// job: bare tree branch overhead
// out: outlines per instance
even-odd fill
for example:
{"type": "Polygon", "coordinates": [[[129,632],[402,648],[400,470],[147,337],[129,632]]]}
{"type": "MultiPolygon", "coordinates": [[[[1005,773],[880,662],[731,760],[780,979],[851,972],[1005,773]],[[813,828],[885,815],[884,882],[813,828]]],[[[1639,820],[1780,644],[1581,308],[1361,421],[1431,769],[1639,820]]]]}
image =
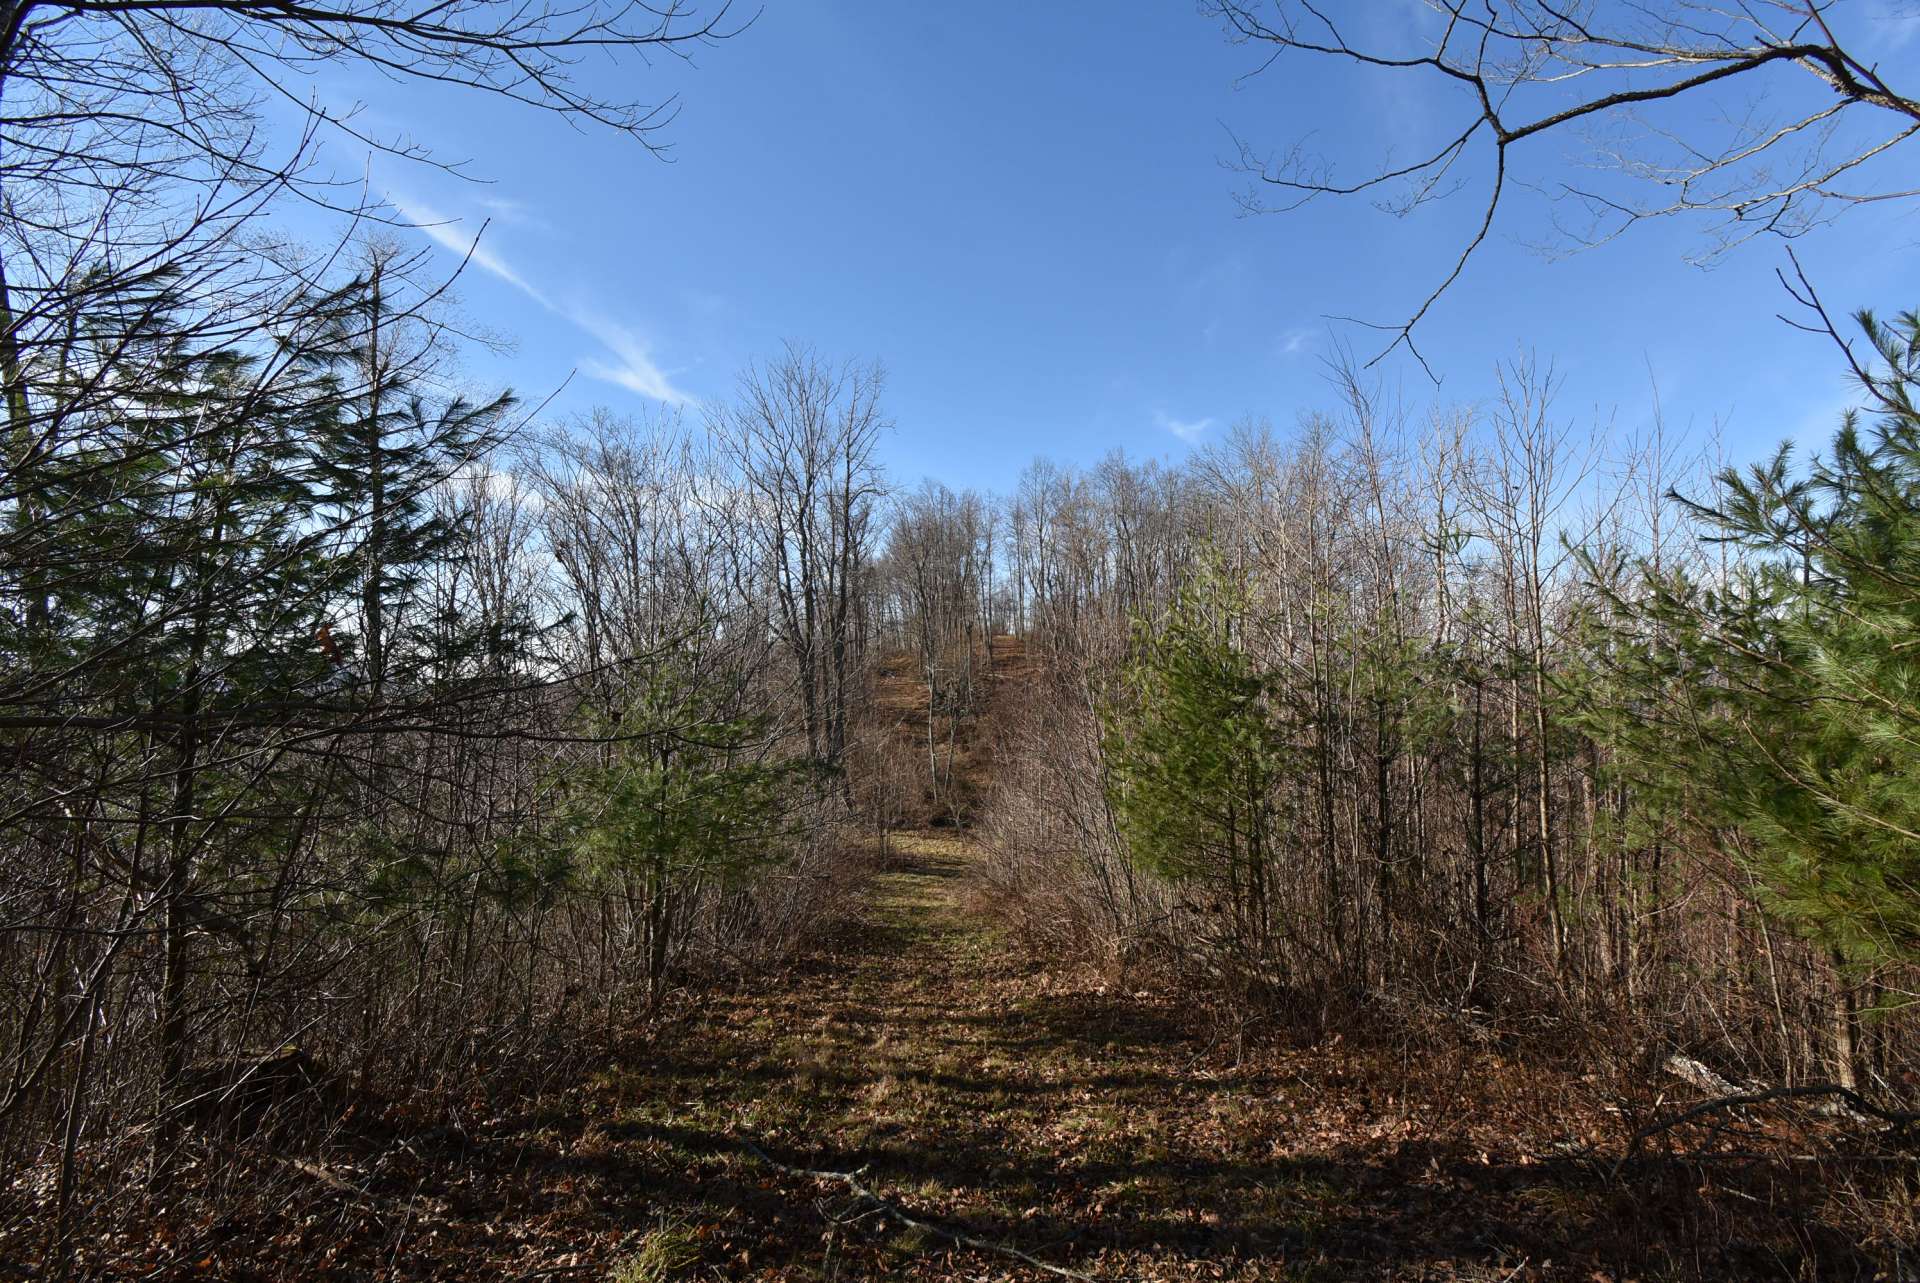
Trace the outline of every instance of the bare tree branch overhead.
{"type": "Polygon", "coordinates": [[[1728,5],[1685,1],[1430,0],[1383,15],[1299,0],[1215,0],[1208,7],[1235,40],[1272,50],[1260,74],[1311,57],[1341,63],[1363,76],[1415,77],[1446,95],[1431,145],[1409,160],[1390,157],[1344,167],[1298,143],[1275,155],[1237,137],[1236,165],[1255,180],[1242,205],[1251,212],[1291,211],[1321,197],[1365,197],[1402,216],[1470,190],[1479,212],[1436,282],[1400,322],[1370,325],[1392,335],[1383,356],[1403,345],[1419,359],[1414,332],[1495,230],[1517,187],[1536,187],[1555,202],[1559,248],[1602,244],[1648,218],[1695,214],[1708,220],[1707,258],[1762,234],[1797,237],[1855,206],[1920,197],[1920,186],[1891,165],[1888,156],[1920,130],[1920,92],[1875,45],[1876,33],[1845,26],[1840,5],[1812,0],[1756,0],[1728,5]],[[1583,140],[1588,179],[1554,178],[1540,152],[1547,139],[1583,140]]]}
{"type": "MultiPolygon", "coordinates": [[[[576,127],[603,128],[635,139],[656,156],[668,150],[660,132],[676,115],[676,99],[623,93],[638,78],[612,75],[622,58],[684,57],[743,28],[724,1],[698,10],[677,0],[571,0],[526,4],[479,0],[422,3],[370,0],[317,5],[229,0],[0,0],[0,351],[7,380],[55,325],[76,281],[89,278],[98,293],[120,277],[192,261],[204,300],[230,299],[237,288],[213,264],[257,263],[258,214],[288,195],[363,221],[398,222],[356,167],[344,178],[319,164],[320,145],[331,135],[364,149],[459,172],[462,162],[439,160],[425,141],[364,128],[361,105],[328,102],[315,86],[329,72],[361,67],[388,79],[476,92],[551,113],[576,127]],[[270,110],[298,122],[291,131],[269,129],[270,110]]],[[[322,262],[290,269],[308,276],[325,270],[322,262]]]]}
{"type": "MultiPolygon", "coordinates": [[[[630,134],[647,141],[672,116],[673,100],[647,102],[605,95],[582,84],[579,72],[588,56],[668,54],[680,57],[737,29],[725,1],[703,12],[676,0],[657,6],[638,0],[566,0],[549,4],[510,4],[492,0],[445,0],[441,4],[369,0],[313,5],[263,0],[7,0],[0,8],[0,77],[51,85],[56,70],[81,65],[111,74],[82,77],[77,83],[101,82],[174,109],[146,121],[194,145],[212,138],[191,108],[213,105],[215,120],[233,115],[229,82],[199,85],[186,74],[221,67],[272,93],[291,93],[293,80],[333,64],[360,62],[391,76],[476,89],[630,134]]],[[[77,122],[80,113],[69,110],[20,120],[39,126],[77,122]]],[[[112,114],[88,110],[87,120],[102,123],[112,114]]]]}
{"type": "Polygon", "coordinates": [[[8,219],[44,231],[125,222],[125,213],[197,190],[294,191],[321,202],[356,202],[355,183],[338,184],[312,166],[315,138],[331,130],[376,150],[417,160],[432,159],[428,147],[410,138],[379,135],[360,126],[361,107],[325,102],[313,85],[329,69],[366,68],[397,82],[413,81],[479,92],[555,113],[571,123],[609,129],[636,138],[658,155],[666,149],[658,133],[676,114],[675,99],[612,95],[594,86],[622,55],[682,57],[739,29],[724,0],[710,9],[627,0],[575,0],[530,4],[459,0],[428,4],[373,0],[321,5],[203,0],[4,0],[0,5],[0,174],[6,183],[8,219]],[[292,139],[270,140],[260,114],[269,105],[292,110],[307,126],[292,139]]]}

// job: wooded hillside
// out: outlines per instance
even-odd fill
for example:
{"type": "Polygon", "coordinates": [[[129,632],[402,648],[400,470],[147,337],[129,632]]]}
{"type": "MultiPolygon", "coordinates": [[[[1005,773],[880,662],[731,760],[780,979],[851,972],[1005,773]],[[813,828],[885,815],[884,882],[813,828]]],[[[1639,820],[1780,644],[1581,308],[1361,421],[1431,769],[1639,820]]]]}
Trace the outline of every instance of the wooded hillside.
{"type": "Polygon", "coordinates": [[[980,946],[1178,996],[1220,1052],[1344,1039],[1588,1072],[1622,1102],[1615,1161],[1700,1090],[1825,1100],[1860,1119],[1856,1146],[1905,1107],[1916,1062],[1908,751],[1920,469],[1908,330],[1874,324],[1877,408],[1809,464],[1683,474],[1658,438],[1621,451],[1555,414],[1547,372],[1517,367],[1501,404],[1413,419],[1349,381],[1345,405],[1285,435],[1251,424],[1181,468],[1109,459],[1088,473],[1040,462],[1006,498],[891,485],[871,457],[884,422],[879,375],[796,350],[742,377],[740,402],[695,425],[600,416],[495,442],[507,403],[439,399],[394,353],[432,338],[389,313],[388,260],[377,256],[328,300],[327,328],[267,378],[244,350],[164,344],[127,370],[87,339],[57,350],[60,369],[165,395],[40,401],[57,447],[32,455],[8,540],[21,591],[10,635],[6,1137],[17,1170],[8,1240],[84,1271],[128,1268],[90,1249],[104,1225],[186,1187],[219,1206],[225,1172],[257,1151],[298,1163],[369,1128],[403,1139],[547,1093],[704,987],[739,985],[839,932],[906,828],[966,828],[980,853],[959,872],[1006,934],[980,946]]]}
{"type": "MultiPolygon", "coordinates": [[[[1244,420],[1177,459],[1033,460],[1003,494],[888,471],[894,422],[880,356],[790,342],[704,401],[656,393],[647,411],[561,414],[470,374],[506,344],[466,318],[397,210],[316,165],[318,134],[426,163],[313,100],[302,136],[270,141],[265,107],[338,64],[504,99],[659,145],[671,109],[589,94],[573,70],[588,55],[689,53],[739,33],[727,14],[611,3],[286,6],[7,2],[0,9],[0,385],[0,1278],[1094,1277],[1909,1278],[1920,1175],[1920,313],[1833,315],[1793,260],[1784,341],[1826,344],[1858,402],[1809,447],[1730,459],[1653,417],[1629,430],[1568,410],[1547,356],[1501,365],[1495,395],[1464,403],[1351,356],[1330,361],[1323,398],[1244,420]],[[267,217],[293,203],[340,224],[322,245],[267,217]]],[[[1765,146],[1850,108],[1920,118],[1806,6],[1793,44],[1609,37],[1545,5],[1448,23],[1431,58],[1385,62],[1329,35],[1216,4],[1242,41],[1447,75],[1480,103],[1462,142],[1414,169],[1424,201],[1483,126],[1494,140],[1499,186],[1444,291],[1488,234],[1512,144],[1562,123],[1790,63],[1839,96],[1765,146]],[[1566,70],[1670,79],[1519,124],[1504,95],[1566,70]],[[1460,22],[1482,32],[1470,71],[1456,49],[1460,22]]],[[[1738,220],[1832,200],[1908,127],[1820,179],[1707,202],[1738,220]]],[[[1243,158],[1262,182],[1308,198],[1350,190],[1243,158]]]]}

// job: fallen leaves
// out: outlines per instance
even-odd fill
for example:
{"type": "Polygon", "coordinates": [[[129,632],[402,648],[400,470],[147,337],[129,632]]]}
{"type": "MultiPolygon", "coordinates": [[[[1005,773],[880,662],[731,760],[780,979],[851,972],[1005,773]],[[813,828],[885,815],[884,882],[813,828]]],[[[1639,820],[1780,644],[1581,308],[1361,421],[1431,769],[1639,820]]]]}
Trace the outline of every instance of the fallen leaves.
{"type": "MultiPolygon", "coordinates": [[[[183,1186],[177,1198],[111,1210],[78,1256],[79,1275],[103,1278],[542,1280],[609,1277],[663,1225],[676,1226],[688,1253],[672,1277],[692,1279],[1037,1279],[1033,1268],[950,1243],[915,1243],[814,1182],[757,1168],[740,1153],[743,1132],[821,1169],[859,1171],[920,1218],[1108,1280],[1256,1279],[1289,1276],[1506,1280],[1632,1276],[1694,1276],[1692,1241],[1735,1225],[1767,1260],[1851,1261],[1814,1174],[1757,1166],[1731,1194],[1724,1174],[1616,1185],[1580,1157],[1626,1127],[1591,1071],[1561,1073],[1481,1048],[1423,1061],[1344,1039],[1231,1054],[1177,995],[1042,966],[1002,949],[957,898],[965,840],[922,835],[875,889],[875,912],[832,944],[775,974],[747,978],[603,1049],[540,1099],[467,1098],[441,1113],[419,1100],[361,1108],[324,1153],[239,1155],[249,1181],[183,1186]]],[[[39,1173],[23,1173],[7,1189],[15,1203],[44,1206],[54,1187],[39,1173]]],[[[0,1260],[33,1259],[16,1219],[0,1216],[0,1260]]],[[[1741,1257],[1702,1267],[1738,1275],[1741,1257]]]]}

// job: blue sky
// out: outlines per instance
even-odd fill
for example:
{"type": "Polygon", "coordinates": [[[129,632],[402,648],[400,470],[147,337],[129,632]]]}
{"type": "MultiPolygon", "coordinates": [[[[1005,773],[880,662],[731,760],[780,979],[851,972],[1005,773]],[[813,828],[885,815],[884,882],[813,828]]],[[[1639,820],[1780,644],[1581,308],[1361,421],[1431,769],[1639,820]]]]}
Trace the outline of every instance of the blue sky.
{"type": "MultiPolygon", "coordinates": [[[[1260,58],[1187,6],[864,4],[774,0],[744,33],[695,56],[581,69],[612,92],[682,98],[666,164],[632,142],[503,102],[371,78],[320,85],[329,102],[364,101],[363,128],[417,138],[482,183],[329,144],[328,164],[358,173],[449,245],[464,245],[491,219],[459,291],[466,312],[517,342],[511,354],[472,356],[471,373],[538,400],[569,379],[552,409],[697,407],[728,395],[740,366],[796,338],[833,357],[882,360],[889,372],[887,461],[898,479],[1005,490],[1033,455],[1087,463],[1112,450],[1177,458],[1249,414],[1287,428],[1301,412],[1333,404],[1322,360],[1342,341],[1371,356],[1378,338],[1328,316],[1397,320],[1432,287],[1476,212],[1470,194],[1409,220],[1355,202],[1319,204],[1292,215],[1241,216],[1228,129],[1273,147],[1301,139],[1359,171],[1370,157],[1405,153],[1431,130],[1445,98],[1413,82],[1356,82],[1332,66],[1296,61],[1247,79],[1260,58]]],[[[1656,379],[1670,428],[1717,429],[1736,458],[1786,436],[1818,441],[1847,397],[1831,351],[1780,323],[1779,242],[1757,241],[1705,271],[1683,261],[1704,243],[1700,224],[1655,223],[1594,251],[1552,260],[1525,245],[1548,235],[1546,204],[1521,192],[1496,235],[1418,335],[1441,388],[1403,356],[1384,363],[1381,376],[1411,404],[1470,402],[1489,393],[1495,363],[1531,348],[1563,372],[1562,413],[1628,431],[1646,424],[1656,379]]],[[[1800,243],[1801,258],[1835,306],[1920,306],[1920,226],[1911,207],[1887,205],[1855,214],[1800,243]]],[[[1532,177],[1549,181],[1569,164],[1566,145],[1546,139],[1522,157],[1532,177]]],[[[1903,58],[1920,52],[1907,23],[1879,22],[1875,37],[1903,58]]],[[[1407,0],[1382,0],[1375,21],[1399,21],[1407,0]]]]}

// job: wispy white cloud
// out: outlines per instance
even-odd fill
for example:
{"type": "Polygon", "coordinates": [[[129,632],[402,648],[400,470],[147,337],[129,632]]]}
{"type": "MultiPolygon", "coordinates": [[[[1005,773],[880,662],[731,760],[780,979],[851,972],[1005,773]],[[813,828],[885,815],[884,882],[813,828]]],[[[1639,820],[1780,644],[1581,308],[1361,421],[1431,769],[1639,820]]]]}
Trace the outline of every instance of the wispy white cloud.
{"type": "Polygon", "coordinates": [[[511,225],[547,230],[551,225],[546,219],[536,214],[528,204],[518,200],[496,196],[481,196],[474,202],[487,212],[490,217],[511,225]]]}
{"type": "Polygon", "coordinates": [[[1313,331],[1306,327],[1293,327],[1282,333],[1278,339],[1279,353],[1284,356],[1295,356],[1306,350],[1312,341],[1313,331]]]}
{"type": "Polygon", "coordinates": [[[1191,443],[1197,441],[1214,424],[1214,419],[1210,417],[1193,420],[1182,420],[1157,411],[1154,416],[1157,425],[1182,440],[1191,443]]]}
{"type": "Polygon", "coordinates": [[[559,311],[544,293],[523,277],[485,244],[478,230],[470,232],[460,225],[461,220],[447,217],[423,203],[389,192],[388,199],[402,218],[411,223],[441,246],[518,289],[547,309],[559,311]]]}
{"type": "Polygon", "coordinates": [[[569,318],[600,342],[617,359],[611,362],[588,357],[582,364],[582,370],[590,376],[622,386],[640,395],[675,406],[690,405],[694,399],[672,384],[669,377],[653,359],[648,343],[627,326],[590,312],[569,312],[569,318]]]}
{"type": "Polygon", "coordinates": [[[562,302],[526,278],[495,251],[486,246],[477,232],[466,232],[459,220],[445,217],[422,202],[390,192],[386,195],[396,212],[444,248],[513,287],[547,311],[569,322],[605,349],[605,355],[583,357],[580,368],[588,375],[672,406],[693,405],[694,398],[673,385],[671,377],[652,358],[650,346],[635,330],[589,306],[562,302]]]}

